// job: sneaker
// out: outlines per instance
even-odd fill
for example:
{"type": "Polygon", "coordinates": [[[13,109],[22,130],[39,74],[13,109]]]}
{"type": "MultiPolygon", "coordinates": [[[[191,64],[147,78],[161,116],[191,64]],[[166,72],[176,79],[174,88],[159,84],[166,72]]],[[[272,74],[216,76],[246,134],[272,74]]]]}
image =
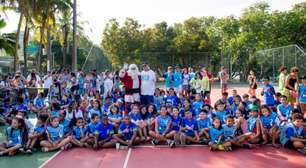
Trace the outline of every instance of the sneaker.
{"type": "Polygon", "coordinates": [[[243,148],[250,149],[252,148],[252,145],[250,144],[243,144],[243,148]]]}
{"type": "Polygon", "coordinates": [[[171,141],[169,145],[171,149],[172,148],[175,146],[175,141],[171,141]]]}
{"type": "Polygon", "coordinates": [[[158,144],[157,140],[151,140],[151,144],[153,145],[157,145],[158,144]]]}
{"type": "Polygon", "coordinates": [[[28,154],[32,154],[32,150],[30,149],[29,149],[25,152],[28,154]]]}
{"type": "Polygon", "coordinates": [[[200,144],[203,145],[208,145],[209,141],[210,140],[204,139],[200,141],[200,144]]]}
{"type": "Polygon", "coordinates": [[[24,148],[20,148],[19,151],[23,153],[25,153],[25,152],[24,148]]]}
{"type": "Polygon", "coordinates": [[[306,147],[305,147],[301,149],[298,149],[299,152],[305,155],[306,155],[306,147]]]}
{"type": "Polygon", "coordinates": [[[2,152],[0,152],[0,156],[3,156],[5,154],[2,152]]]}

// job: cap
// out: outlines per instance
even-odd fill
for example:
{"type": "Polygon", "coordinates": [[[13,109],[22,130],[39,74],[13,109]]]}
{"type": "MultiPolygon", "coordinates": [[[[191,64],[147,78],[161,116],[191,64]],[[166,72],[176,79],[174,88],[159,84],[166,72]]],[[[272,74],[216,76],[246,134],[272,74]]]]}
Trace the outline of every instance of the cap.
{"type": "Polygon", "coordinates": [[[259,107],[258,109],[258,106],[251,104],[249,107],[250,110],[253,111],[258,111],[259,107]]]}

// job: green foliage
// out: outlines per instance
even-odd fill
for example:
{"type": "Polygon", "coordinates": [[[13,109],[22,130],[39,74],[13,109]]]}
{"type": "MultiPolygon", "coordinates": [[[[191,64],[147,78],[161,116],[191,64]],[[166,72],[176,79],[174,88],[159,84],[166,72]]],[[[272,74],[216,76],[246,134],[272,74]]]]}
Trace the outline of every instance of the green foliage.
{"type": "Polygon", "coordinates": [[[230,16],[221,18],[209,17],[204,17],[198,18],[192,17],[186,20],[182,23],[177,23],[170,27],[166,22],[157,23],[152,27],[144,28],[135,20],[128,18],[122,26],[114,19],[110,20],[103,33],[101,46],[108,57],[114,65],[120,65],[124,62],[134,62],[138,63],[142,60],[149,60],[155,64],[166,63],[170,62],[166,60],[174,60],[175,64],[191,65],[190,54],[193,53],[203,52],[211,54],[205,54],[197,61],[210,57],[211,70],[217,70],[220,64],[227,66],[230,62],[232,66],[232,75],[240,75],[245,78],[247,72],[251,69],[258,69],[257,61],[255,57],[255,51],[292,44],[296,44],[303,48],[306,48],[306,3],[296,4],[290,11],[271,11],[267,2],[259,2],[245,9],[240,18],[230,16]]]}

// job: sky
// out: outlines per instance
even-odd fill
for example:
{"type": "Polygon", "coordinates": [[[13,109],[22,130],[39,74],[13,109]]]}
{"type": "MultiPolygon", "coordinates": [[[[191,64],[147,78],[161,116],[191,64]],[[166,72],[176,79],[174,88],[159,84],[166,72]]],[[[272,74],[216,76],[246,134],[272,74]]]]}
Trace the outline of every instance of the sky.
{"type": "MultiPolygon", "coordinates": [[[[130,17],[140,21],[138,22],[146,27],[154,25],[156,23],[164,21],[171,25],[174,23],[181,22],[191,17],[213,16],[218,17],[222,17],[232,15],[239,17],[245,8],[259,1],[260,0],[77,0],[78,4],[78,12],[80,16],[79,20],[86,21],[85,26],[85,32],[95,44],[100,44],[101,42],[102,33],[106,24],[110,19],[115,18],[121,23],[124,23],[125,18],[130,17]]],[[[278,10],[282,11],[291,9],[293,5],[304,1],[306,0],[265,0],[269,3],[271,10],[278,10]]],[[[18,15],[12,12],[7,12],[7,16],[5,16],[8,21],[8,23],[3,32],[9,32],[16,31],[18,19],[18,15]]]]}

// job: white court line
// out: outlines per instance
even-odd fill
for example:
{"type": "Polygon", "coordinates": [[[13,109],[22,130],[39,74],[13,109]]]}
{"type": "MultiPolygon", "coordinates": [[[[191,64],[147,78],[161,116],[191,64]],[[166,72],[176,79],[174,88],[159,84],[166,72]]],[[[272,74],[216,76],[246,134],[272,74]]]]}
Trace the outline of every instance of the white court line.
{"type": "Polygon", "coordinates": [[[123,168],[127,168],[128,163],[131,153],[132,149],[130,147],[127,154],[127,155],[125,159],[125,161],[123,167],[123,168]]]}
{"type": "MultiPolygon", "coordinates": [[[[139,145],[137,146],[133,146],[133,148],[171,148],[167,145],[139,145]]],[[[195,145],[179,145],[174,147],[174,148],[187,147],[208,147],[208,145],[199,145],[193,144],[195,145]]]]}
{"type": "Polygon", "coordinates": [[[39,168],[42,168],[46,165],[54,158],[62,152],[62,150],[61,150],[57,152],[51,157],[47,160],[41,165],[40,164],[39,168]]]}

